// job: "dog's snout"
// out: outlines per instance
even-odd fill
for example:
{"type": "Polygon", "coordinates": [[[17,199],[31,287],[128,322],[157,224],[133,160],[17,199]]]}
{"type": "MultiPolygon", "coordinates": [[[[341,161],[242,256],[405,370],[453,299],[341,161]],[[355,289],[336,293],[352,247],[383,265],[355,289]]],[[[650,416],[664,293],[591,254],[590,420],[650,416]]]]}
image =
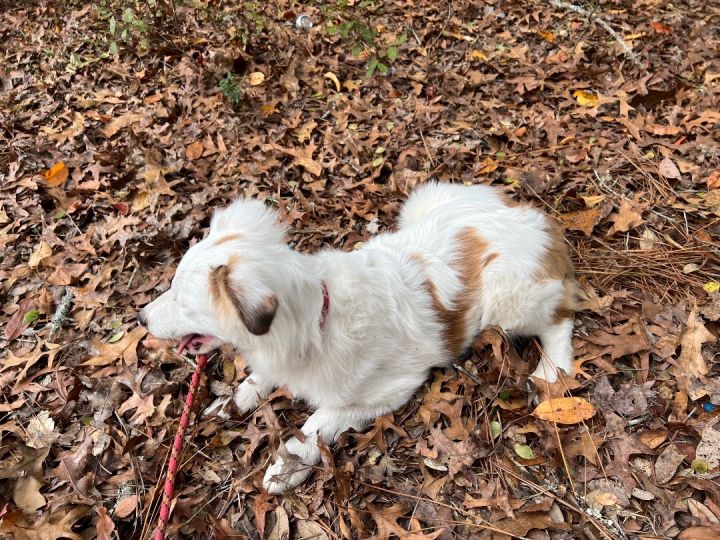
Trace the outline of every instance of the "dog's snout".
{"type": "Polygon", "coordinates": [[[147,321],[144,314],[143,315],[143,310],[142,310],[138,312],[137,317],[137,321],[139,325],[143,327],[147,327],[147,321]]]}

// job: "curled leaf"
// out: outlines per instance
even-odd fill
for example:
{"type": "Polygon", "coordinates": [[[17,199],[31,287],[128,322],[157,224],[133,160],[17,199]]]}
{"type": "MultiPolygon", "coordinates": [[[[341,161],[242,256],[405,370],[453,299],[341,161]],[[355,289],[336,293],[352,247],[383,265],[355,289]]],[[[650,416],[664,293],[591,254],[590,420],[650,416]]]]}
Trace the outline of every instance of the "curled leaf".
{"type": "Polygon", "coordinates": [[[599,100],[598,96],[590,92],[585,91],[581,90],[577,90],[573,94],[579,104],[583,106],[592,107],[597,107],[599,100]]]}

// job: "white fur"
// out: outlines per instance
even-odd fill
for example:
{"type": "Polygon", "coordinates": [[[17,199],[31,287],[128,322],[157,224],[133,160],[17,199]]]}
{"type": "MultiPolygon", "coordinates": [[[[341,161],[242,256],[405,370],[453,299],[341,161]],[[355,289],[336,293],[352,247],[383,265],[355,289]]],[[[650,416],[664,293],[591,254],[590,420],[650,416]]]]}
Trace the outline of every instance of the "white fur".
{"type": "Polygon", "coordinates": [[[453,264],[462,249],[457,236],[469,227],[488,244],[487,252],[494,255],[483,270],[481,299],[470,311],[465,345],[469,346],[475,333],[494,324],[515,334],[540,336],[546,353],[534,375],[554,382],[557,368],[572,372],[571,319],[556,323],[553,315],[567,290],[561,280],[539,278],[551,235],[546,215],[530,207],[506,205],[498,192],[488,187],[429,183],[415,190],[401,210],[399,231],[375,236],[361,250],[345,253],[331,250],[308,256],[291,250],[284,241],[285,232],[275,213],[258,201],[240,200],[215,214],[208,237],[191,248],[179,264],[171,289],[141,312],[151,333],[161,338],[176,338],[192,333],[215,336],[200,352],[228,342],[244,355],[253,374],[238,386],[233,399],[242,412],[253,408],[277,386],[286,385],[293,395],[306,401],[316,409],[304,425],[305,443],[292,437],[265,476],[264,485],[273,494],[300,484],[319,460],[318,435],[329,444],[348,428],[362,429],[376,417],[401,407],[425,380],[431,367],[448,365],[454,359],[443,342],[443,327],[433,307],[426,283],[432,282],[443,305],[452,310],[464,285],[453,264]],[[274,293],[279,304],[268,333],[253,336],[238,317],[219,316],[210,299],[208,276],[212,269],[233,261],[231,278],[252,308],[274,293]],[[319,324],[323,307],[322,281],[326,282],[331,302],[324,327],[319,324]],[[215,244],[220,239],[236,232],[240,238],[215,244]]]}

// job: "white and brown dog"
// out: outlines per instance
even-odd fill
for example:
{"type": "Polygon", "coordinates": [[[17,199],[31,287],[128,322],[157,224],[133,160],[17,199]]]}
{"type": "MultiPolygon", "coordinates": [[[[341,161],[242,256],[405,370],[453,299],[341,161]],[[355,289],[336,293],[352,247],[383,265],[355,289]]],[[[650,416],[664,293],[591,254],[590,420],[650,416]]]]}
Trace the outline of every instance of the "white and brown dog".
{"type": "Polygon", "coordinates": [[[509,204],[503,194],[489,187],[429,183],[416,189],[402,208],[398,231],[373,237],[363,248],[353,252],[324,251],[310,256],[293,251],[285,242],[286,232],[275,212],[255,200],[239,200],[214,215],[208,236],[188,250],[178,267],[170,289],[143,309],[138,318],[157,338],[178,339],[194,353],[207,353],[228,342],[246,357],[251,373],[237,388],[232,399],[240,411],[248,411],[280,384],[316,409],[303,426],[304,442],[292,437],[264,477],[264,487],[271,493],[280,493],[301,483],[320,459],[317,436],[330,445],[347,428],[362,429],[378,416],[400,408],[425,381],[431,367],[448,365],[470,345],[475,335],[488,326],[498,325],[510,334],[539,336],[545,352],[533,376],[555,382],[558,369],[571,373],[573,357],[571,340],[577,287],[562,234],[541,211],[528,206],[509,204]]]}

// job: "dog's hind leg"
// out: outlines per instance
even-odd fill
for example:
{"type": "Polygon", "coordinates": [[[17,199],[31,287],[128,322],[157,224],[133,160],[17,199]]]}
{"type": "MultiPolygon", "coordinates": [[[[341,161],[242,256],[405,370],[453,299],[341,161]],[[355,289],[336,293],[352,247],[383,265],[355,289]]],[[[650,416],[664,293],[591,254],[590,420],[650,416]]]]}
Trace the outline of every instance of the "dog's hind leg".
{"type": "Polygon", "coordinates": [[[305,436],[304,443],[293,437],[281,446],[274,464],[267,469],[263,483],[266,490],[272,494],[282,493],[296,486],[305,480],[310,474],[313,468],[320,460],[320,451],[318,445],[318,435],[328,445],[334,443],[338,436],[350,428],[362,430],[375,418],[391,411],[389,407],[361,407],[327,408],[321,407],[312,414],[303,426],[302,431],[305,436]]]}

